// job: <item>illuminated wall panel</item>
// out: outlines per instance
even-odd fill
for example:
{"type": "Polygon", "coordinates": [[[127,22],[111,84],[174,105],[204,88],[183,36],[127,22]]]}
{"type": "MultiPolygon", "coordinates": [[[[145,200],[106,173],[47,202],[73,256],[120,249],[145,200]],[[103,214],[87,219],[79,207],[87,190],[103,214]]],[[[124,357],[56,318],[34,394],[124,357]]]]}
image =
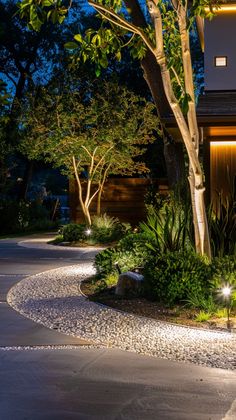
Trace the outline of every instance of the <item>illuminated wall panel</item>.
{"type": "Polygon", "coordinates": [[[210,159],[211,165],[210,169],[211,191],[211,195],[213,199],[216,195],[216,192],[222,192],[225,197],[230,191],[235,181],[236,173],[236,141],[210,141],[210,159]]]}

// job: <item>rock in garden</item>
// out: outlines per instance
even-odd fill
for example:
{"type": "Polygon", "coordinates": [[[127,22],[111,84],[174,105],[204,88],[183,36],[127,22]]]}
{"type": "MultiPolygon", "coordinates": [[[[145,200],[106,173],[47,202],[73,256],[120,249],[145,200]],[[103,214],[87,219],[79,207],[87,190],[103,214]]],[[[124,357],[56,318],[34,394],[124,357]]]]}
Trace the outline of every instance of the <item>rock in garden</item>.
{"type": "Polygon", "coordinates": [[[133,295],[131,296],[137,295],[141,292],[142,284],[143,284],[144,276],[135,272],[127,271],[127,272],[120,274],[116,288],[115,293],[117,295],[124,296],[128,296],[133,295]]]}

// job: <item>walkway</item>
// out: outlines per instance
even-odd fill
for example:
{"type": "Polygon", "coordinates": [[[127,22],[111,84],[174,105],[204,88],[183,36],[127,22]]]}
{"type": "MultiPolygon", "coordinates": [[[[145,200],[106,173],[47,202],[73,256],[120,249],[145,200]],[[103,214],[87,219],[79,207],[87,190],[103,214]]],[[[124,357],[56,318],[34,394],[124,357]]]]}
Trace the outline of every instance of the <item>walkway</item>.
{"type": "Polygon", "coordinates": [[[111,420],[115,419],[142,420],[150,419],[187,420],[232,420],[236,418],[236,376],[234,372],[220,369],[207,368],[186,363],[178,363],[119,350],[95,345],[88,340],[82,340],[48,329],[25,318],[6,305],[6,294],[8,289],[22,279],[28,277],[23,282],[31,280],[32,275],[60,267],[79,265],[85,267],[89,262],[89,256],[83,255],[83,261],[80,254],[74,250],[43,249],[37,244],[37,248],[32,248],[32,243],[22,247],[18,246],[16,240],[0,241],[0,281],[1,309],[0,336],[1,341],[0,358],[0,372],[1,376],[0,395],[0,420],[63,420],[78,419],[111,420]]]}

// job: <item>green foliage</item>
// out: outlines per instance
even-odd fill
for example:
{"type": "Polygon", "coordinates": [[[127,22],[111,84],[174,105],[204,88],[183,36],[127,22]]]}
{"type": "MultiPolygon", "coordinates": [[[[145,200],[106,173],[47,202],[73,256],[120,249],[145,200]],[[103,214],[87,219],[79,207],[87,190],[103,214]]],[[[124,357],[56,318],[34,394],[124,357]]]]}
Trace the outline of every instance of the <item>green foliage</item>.
{"type": "Polygon", "coordinates": [[[13,200],[0,200],[0,229],[1,233],[14,233],[24,231],[38,231],[53,229],[58,226],[58,221],[52,221],[50,218],[50,213],[45,207],[45,206],[35,201],[29,202],[22,200],[18,202],[13,200]]]}
{"type": "MultiPolygon", "coordinates": [[[[236,262],[233,257],[215,258],[211,265],[203,258],[190,251],[180,251],[156,253],[150,253],[149,245],[152,240],[147,233],[133,233],[126,236],[119,241],[116,248],[108,248],[97,255],[95,259],[95,266],[99,275],[105,276],[111,273],[116,273],[115,263],[117,262],[122,272],[138,268],[142,268],[145,276],[144,289],[145,295],[150,299],[160,301],[170,306],[177,302],[185,301],[189,307],[193,307],[210,314],[215,314],[223,302],[217,299],[217,289],[226,283],[236,287],[236,262]]],[[[232,296],[232,304],[236,302],[236,291],[232,296]]]]}
{"type": "Polygon", "coordinates": [[[195,308],[197,308],[211,314],[215,313],[218,309],[218,305],[215,301],[213,296],[211,293],[206,296],[205,296],[201,294],[191,294],[191,292],[186,300],[188,306],[195,308]]]}
{"type": "Polygon", "coordinates": [[[59,221],[57,220],[53,221],[49,219],[44,219],[40,220],[34,221],[32,223],[28,225],[28,230],[35,231],[46,231],[53,230],[57,229],[59,225],[59,221]]]}
{"type": "Polygon", "coordinates": [[[173,251],[184,250],[190,247],[191,242],[190,225],[191,215],[189,208],[185,213],[180,207],[166,203],[159,211],[152,209],[148,214],[146,223],[140,223],[140,228],[150,239],[148,246],[153,252],[162,253],[169,251],[173,251]]]}
{"type": "Polygon", "coordinates": [[[223,257],[218,257],[214,258],[212,262],[213,270],[216,274],[224,276],[235,271],[236,271],[236,260],[234,256],[225,256],[223,257]]]}
{"type": "Polygon", "coordinates": [[[140,158],[146,149],[145,145],[155,140],[154,130],[157,126],[159,121],[154,112],[154,105],[135,95],[125,88],[119,87],[117,83],[109,82],[88,84],[86,92],[76,91],[70,91],[70,87],[65,88],[62,94],[53,90],[48,93],[46,89],[42,89],[36,102],[35,97],[30,97],[20,119],[22,138],[19,150],[30,159],[44,159],[61,169],[62,173],[71,177],[75,177],[79,188],[83,191],[79,196],[80,203],[86,223],[91,224],[89,210],[92,202],[97,197],[101,198],[101,192],[108,176],[112,174],[129,175],[148,172],[148,168],[140,158]],[[96,190],[91,193],[91,185],[96,190]]]}
{"type": "Polygon", "coordinates": [[[218,308],[214,314],[215,317],[218,318],[226,318],[227,316],[227,309],[225,308],[219,308],[219,310],[218,308]]]}
{"type": "Polygon", "coordinates": [[[222,194],[218,192],[218,196],[215,205],[211,204],[208,214],[209,226],[209,231],[211,239],[213,253],[215,257],[216,256],[222,257],[226,255],[234,255],[236,258],[236,202],[234,197],[236,196],[235,191],[233,191],[225,198],[223,198],[222,194]]]}
{"type": "Polygon", "coordinates": [[[103,215],[99,216],[95,216],[92,218],[92,222],[93,228],[103,229],[114,229],[114,227],[120,223],[118,218],[109,216],[105,213],[103,215]]]}
{"type": "Polygon", "coordinates": [[[195,319],[198,322],[205,322],[209,320],[211,316],[211,313],[206,312],[204,311],[200,311],[197,315],[195,319]]]}
{"type": "Polygon", "coordinates": [[[94,263],[97,273],[101,276],[105,276],[115,272],[115,270],[116,270],[114,265],[116,261],[117,253],[117,252],[115,248],[107,248],[95,256],[95,263],[94,263]]]}
{"type": "Polygon", "coordinates": [[[10,103],[10,99],[11,97],[9,93],[8,94],[7,85],[1,78],[0,80],[0,115],[1,119],[2,119],[5,109],[9,107],[10,103]]]}
{"type": "Polygon", "coordinates": [[[148,222],[140,224],[141,231],[145,232],[148,236],[150,240],[149,248],[154,252],[159,253],[170,251],[174,251],[192,249],[194,246],[192,223],[192,214],[189,193],[185,192],[189,190],[185,182],[177,184],[174,191],[167,195],[162,195],[152,190],[149,191],[145,198],[145,202],[148,214],[147,221],[148,222]]]}
{"type": "Polygon", "coordinates": [[[212,277],[211,281],[212,289],[216,290],[221,287],[225,284],[228,284],[236,287],[236,260],[234,256],[226,256],[222,258],[216,257],[212,262],[212,277]]]}
{"type": "Polygon", "coordinates": [[[129,234],[119,241],[116,248],[108,248],[98,254],[95,258],[95,265],[97,272],[101,275],[105,275],[117,271],[115,264],[117,262],[122,272],[135,269],[142,268],[144,264],[148,257],[149,251],[145,244],[146,244],[147,239],[146,235],[138,233],[133,234],[129,234]]]}
{"type": "MultiPolygon", "coordinates": [[[[136,59],[141,60],[145,57],[147,50],[147,46],[142,37],[135,31],[130,30],[130,20],[126,18],[130,13],[129,7],[123,4],[120,1],[100,0],[93,4],[96,11],[96,5],[102,5],[106,9],[100,14],[101,23],[100,27],[96,29],[90,28],[84,32],[83,29],[64,45],[71,53],[73,66],[77,66],[80,62],[84,63],[89,61],[95,65],[96,78],[100,76],[103,69],[109,67],[109,60],[114,58],[118,61],[122,60],[123,53],[125,46],[129,49],[131,56],[136,59]],[[125,19],[120,28],[118,21],[123,18],[125,19]],[[110,18],[113,19],[113,23],[107,22],[110,18]],[[112,13],[113,17],[111,17],[109,11],[112,13]],[[114,12],[118,17],[114,17],[114,12]]],[[[176,97],[180,104],[185,115],[187,114],[189,101],[195,99],[189,97],[185,90],[184,75],[180,31],[178,23],[178,11],[171,2],[166,2],[162,1],[157,4],[161,12],[163,29],[164,45],[168,66],[170,70],[172,84],[176,97]]],[[[20,16],[29,22],[29,27],[37,31],[47,22],[58,23],[62,23],[71,5],[67,9],[61,0],[52,1],[48,0],[41,1],[35,0],[24,0],[19,4],[20,16]]],[[[207,11],[205,6],[209,6],[209,1],[195,1],[188,4],[186,16],[188,30],[192,32],[196,32],[195,21],[195,16],[208,17],[210,20],[214,15],[211,8],[207,11]]],[[[151,18],[147,16],[142,27],[142,32],[150,43],[154,50],[156,43],[154,29],[151,18]]],[[[136,27],[138,31],[141,28],[136,27]]],[[[140,19],[143,20],[144,16],[140,19]]]]}
{"type": "Polygon", "coordinates": [[[36,0],[22,0],[22,2],[18,3],[19,11],[21,18],[25,18],[28,22],[29,28],[39,32],[43,24],[49,21],[53,23],[53,24],[57,23],[57,22],[61,24],[64,20],[68,11],[68,10],[63,4],[62,0],[44,0],[40,1],[36,0]]]}
{"type": "Polygon", "coordinates": [[[178,252],[167,252],[163,254],[154,256],[150,259],[149,259],[144,267],[145,280],[144,285],[146,295],[151,299],[161,301],[172,306],[173,303],[188,299],[189,295],[200,295],[205,296],[210,288],[209,279],[211,270],[208,264],[200,257],[194,253],[183,251],[178,252]]]}
{"type": "Polygon", "coordinates": [[[85,231],[86,227],[86,225],[82,224],[76,224],[70,223],[72,224],[65,225],[62,230],[63,240],[66,242],[76,242],[83,241],[86,237],[85,231]]]}
{"type": "Polygon", "coordinates": [[[68,87],[64,89],[64,93],[60,94],[49,87],[38,93],[39,98],[36,102],[33,97],[29,98],[29,107],[23,110],[23,122],[21,115],[22,131],[22,140],[21,151],[31,159],[44,158],[58,167],[63,167],[68,175],[74,175],[75,170],[72,164],[72,157],[75,156],[78,174],[86,173],[88,165],[90,170],[85,176],[95,184],[101,182],[103,173],[108,170],[107,175],[112,174],[130,175],[134,173],[140,173],[148,171],[143,162],[139,162],[139,158],[145,151],[144,145],[154,141],[153,131],[158,127],[158,120],[154,113],[154,106],[126,89],[113,82],[94,83],[91,86],[87,85],[87,92],[70,91],[68,87]],[[94,168],[90,167],[92,157],[94,168]]]}
{"type": "Polygon", "coordinates": [[[146,256],[149,251],[146,246],[146,243],[149,238],[146,234],[142,232],[137,232],[139,233],[130,233],[120,240],[117,247],[120,251],[132,251],[136,254],[141,254],[146,251],[146,256]]]}
{"type": "Polygon", "coordinates": [[[130,227],[126,224],[120,223],[118,219],[110,217],[106,215],[101,216],[97,216],[93,218],[93,222],[90,228],[90,232],[88,236],[86,225],[84,224],[78,224],[72,223],[64,226],[61,232],[63,236],[63,240],[67,242],[85,242],[95,244],[97,243],[102,244],[112,242],[118,240],[126,234],[130,227]]]}
{"type": "MultiPolygon", "coordinates": [[[[53,240],[48,242],[49,243],[56,245],[57,244],[61,244],[59,243],[63,242],[63,235],[59,233],[53,240]]],[[[61,229],[58,231],[61,232],[61,229]]]]}
{"type": "Polygon", "coordinates": [[[117,274],[119,273],[111,273],[107,275],[104,279],[105,282],[107,287],[112,287],[116,285],[118,280],[119,275],[117,274]]]}
{"type": "Polygon", "coordinates": [[[95,242],[100,243],[107,243],[119,240],[130,230],[130,225],[121,223],[118,218],[111,217],[105,214],[101,216],[94,216],[92,220],[91,233],[91,237],[95,242]]]}
{"type": "Polygon", "coordinates": [[[141,268],[143,267],[145,263],[149,256],[150,252],[146,244],[151,240],[145,233],[130,233],[120,240],[117,246],[117,249],[119,253],[117,260],[119,264],[122,269],[122,271],[126,271],[125,268],[128,270],[132,269],[141,268]],[[130,261],[127,259],[130,258],[130,261]]]}

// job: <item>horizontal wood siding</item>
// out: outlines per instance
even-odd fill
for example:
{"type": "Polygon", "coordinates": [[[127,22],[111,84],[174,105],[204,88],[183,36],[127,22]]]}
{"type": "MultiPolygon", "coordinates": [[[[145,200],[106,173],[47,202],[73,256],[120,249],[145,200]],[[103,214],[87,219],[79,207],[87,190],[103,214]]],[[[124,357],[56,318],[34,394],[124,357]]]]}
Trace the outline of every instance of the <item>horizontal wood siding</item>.
{"type": "MultiPolygon", "coordinates": [[[[134,225],[141,220],[145,218],[146,213],[145,212],[144,198],[149,186],[151,185],[150,180],[141,178],[110,178],[105,185],[101,205],[101,213],[105,213],[110,216],[117,217],[124,222],[129,222],[134,225]]],[[[78,199],[78,189],[75,181],[70,181],[70,199],[71,219],[75,222],[82,222],[83,219],[78,199]]],[[[163,194],[167,194],[168,192],[167,180],[163,179],[153,181],[156,190],[163,194]]],[[[91,207],[91,215],[96,214],[96,198],[94,203],[91,207]]]]}

